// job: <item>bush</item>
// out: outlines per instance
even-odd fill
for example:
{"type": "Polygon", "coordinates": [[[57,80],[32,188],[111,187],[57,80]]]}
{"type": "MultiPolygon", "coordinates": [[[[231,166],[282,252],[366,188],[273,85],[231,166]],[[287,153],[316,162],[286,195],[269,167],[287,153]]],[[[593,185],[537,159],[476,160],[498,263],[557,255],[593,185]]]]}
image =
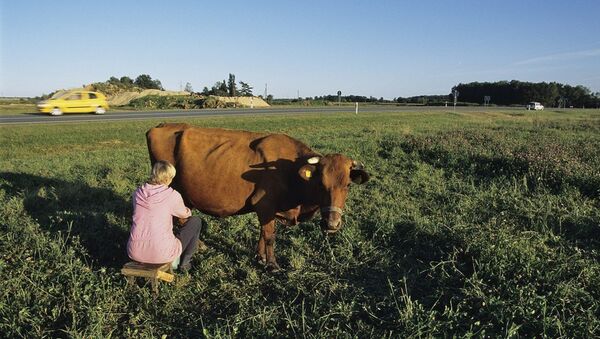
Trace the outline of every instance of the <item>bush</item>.
{"type": "Polygon", "coordinates": [[[226,107],[224,102],[221,101],[214,97],[210,96],[204,100],[202,104],[202,108],[222,108],[226,107]]]}
{"type": "Polygon", "coordinates": [[[131,101],[128,106],[138,109],[193,109],[202,108],[203,100],[189,96],[166,96],[151,95],[143,97],[131,101]]]}

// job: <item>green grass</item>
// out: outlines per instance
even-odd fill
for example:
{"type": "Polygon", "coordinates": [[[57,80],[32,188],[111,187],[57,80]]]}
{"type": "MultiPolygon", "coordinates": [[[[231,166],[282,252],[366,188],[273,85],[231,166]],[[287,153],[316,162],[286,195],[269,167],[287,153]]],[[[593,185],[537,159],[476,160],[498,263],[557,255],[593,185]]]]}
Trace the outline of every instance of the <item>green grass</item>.
{"type": "Polygon", "coordinates": [[[218,219],[206,218],[210,226],[204,238],[211,249],[195,257],[192,275],[178,275],[174,284],[163,284],[158,298],[153,298],[149,285],[128,289],[118,269],[127,260],[125,251],[131,212],[130,193],[144,180],[150,167],[143,133],[160,121],[8,126],[0,128],[0,268],[0,333],[8,337],[139,337],[182,336],[231,337],[297,336],[316,337],[470,337],[596,337],[600,335],[600,111],[543,112],[505,111],[457,113],[439,111],[370,114],[341,114],[185,119],[195,125],[288,133],[321,152],[341,152],[364,162],[372,178],[367,184],[351,188],[342,232],[324,239],[315,221],[288,228],[279,226],[276,253],[285,273],[269,275],[252,260],[259,231],[254,215],[218,219]]]}
{"type": "Polygon", "coordinates": [[[37,112],[37,108],[35,104],[31,103],[4,103],[0,102],[0,115],[12,115],[29,113],[33,113],[37,112]]]}

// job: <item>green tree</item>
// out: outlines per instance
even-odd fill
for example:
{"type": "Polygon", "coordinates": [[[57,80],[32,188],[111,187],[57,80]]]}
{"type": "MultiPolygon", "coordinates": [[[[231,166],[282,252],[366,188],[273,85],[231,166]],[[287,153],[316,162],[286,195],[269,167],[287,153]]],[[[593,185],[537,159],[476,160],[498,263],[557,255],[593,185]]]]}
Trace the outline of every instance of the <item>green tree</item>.
{"type": "Polygon", "coordinates": [[[235,79],[235,75],[230,73],[229,75],[229,79],[227,83],[227,85],[228,95],[232,97],[237,95],[237,91],[235,79]]]}
{"type": "Polygon", "coordinates": [[[120,79],[120,83],[124,85],[131,86],[133,85],[133,79],[127,76],[122,76],[120,79]]]}
{"type": "Polygon", "coordinates": [[[225,80],[221,81],[223,82],[217,82],[221,85],[219,85],[217,95],[222,96],[227,96],[228,94],[228,88],[227,84],[225,80]]]}
{"type": "Polygon", "coordinates": [[[154,79],[156,80],[153,80],[154,84],[154,88],[161,90],[165,90],[164,89],[161,83],[158,79],[154,79]]]}
{"type": "Polygon", "coordinates": [[[228,90],[227,85],[225,81],[217,81],[212,87],[209,91],[205,86],[205,90],[203,90],[203,94],[208,95],[223,96],[227,96],[228,94],[228,90]]]}
{"type": "Polygon", "coordinates": [[[153,80],[150,76],[146,74],[142,74],[137,77],[134,82],[135,85],[141,88],[148,89],[156,89],[163,90],[163,88],[161,82],[157,79],[153,80]]]}
{"type": "Polygon", "coordinates": [[[240,96],[252,96],[253,94],[252,89],[254,88],[249,85],[249,84],[242,81],[238,82],[240,83],[241,88],[239,92],[240,96]]]}
{"type": "Polygon", "coordinates": [[[189,93],[193,92],[193,89],[191,83],[187,82],[184,89],[187,92],[191,92],[189,93]]]}

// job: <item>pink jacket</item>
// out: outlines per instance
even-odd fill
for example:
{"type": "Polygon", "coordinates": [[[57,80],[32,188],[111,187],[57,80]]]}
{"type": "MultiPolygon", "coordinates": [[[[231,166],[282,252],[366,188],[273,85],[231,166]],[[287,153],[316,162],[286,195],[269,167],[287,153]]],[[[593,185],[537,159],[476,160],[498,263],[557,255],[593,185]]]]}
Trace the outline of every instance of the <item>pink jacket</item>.
{"type": "Polygon", "coordinates": [[[181,242],[173,234],[172,216],[186,218],[191,216],[191,211],[184,204],[181,195],[173,189],[164,185],[153,185],[146,183],[135,191],[133,195],[133,220],[127,247],[128,256],[135,261],[146,263],[168,263],[180,256],[182,249],[181,242]]]}

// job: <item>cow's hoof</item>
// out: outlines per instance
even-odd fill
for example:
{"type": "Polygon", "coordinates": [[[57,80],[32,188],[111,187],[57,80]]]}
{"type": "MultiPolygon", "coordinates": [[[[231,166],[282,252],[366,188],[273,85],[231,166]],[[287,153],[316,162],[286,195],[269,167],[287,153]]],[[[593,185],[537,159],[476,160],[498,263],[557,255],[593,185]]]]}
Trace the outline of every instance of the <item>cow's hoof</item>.
{"type": "Polygon", "coordinates": [[[276,273],[281,272],[283,271],[279,265],[275,262],[268,262],[266,266],[267,271],[268,271],[271,273],[276,273]]]}
{"type": "Polygon", "coordinates": [[[266,258],[265,258],[258,256],[256,258],[258,265],[265,267],[267,264],[266,258]]]}

